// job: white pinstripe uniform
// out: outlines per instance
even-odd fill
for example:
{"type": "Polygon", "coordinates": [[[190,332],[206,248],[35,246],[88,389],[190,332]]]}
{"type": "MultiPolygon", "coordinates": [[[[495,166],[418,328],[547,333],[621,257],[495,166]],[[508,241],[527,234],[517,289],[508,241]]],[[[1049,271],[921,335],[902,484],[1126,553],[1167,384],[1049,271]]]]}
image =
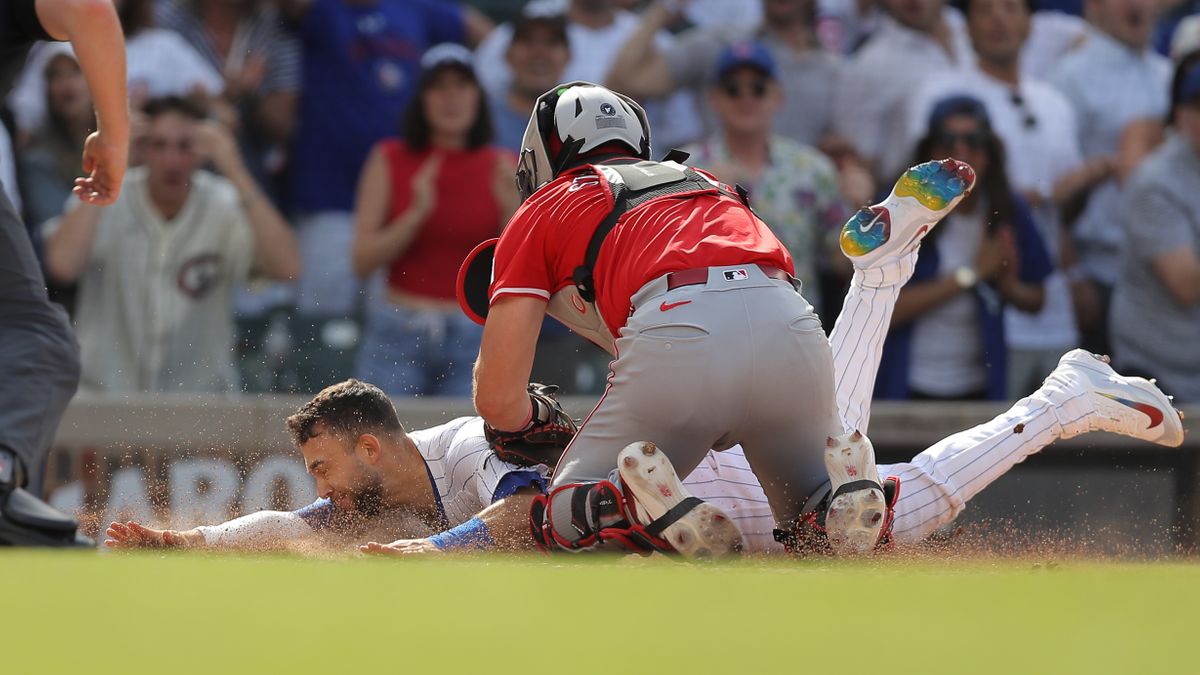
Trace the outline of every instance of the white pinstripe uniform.
{"type": "MultiPolygon", "coordinates": [[[[900,544],[919,542],[959,515],[971,498],[1018,463],[1063,435],[1063,428],[1083,419],[1088,409],[1065,395],[1044,387],[1014,404],[1008,411],[984,424],[950,436],[915,456],[911,462],[878,466],[879,476],[899,476],[902,490],[895,508],[894,539],[900,544]],[[1016,425],[1024,425],[1023,434],[1013,434],[1016,425]]],[[[871,396],[881,356],[882,346],[900,288],[911,276],[916,259],[915,251],[907,260],[888,266],[857,271],[831,338],[839,412],[846,430],[868,431],[871,396]]],[[[746,540],[746,551],[783,550],[771,537],[776,524],[763,493],[738,445],[722,453],[710,453],[684,482],[692,494],[725,510],[740,528],[746,540]]]]}
{"type": "Polygon", "coordinates": [[[453,526],[472,518],[493,502],[503,479],[510,474],[526,474],[535,473],[543,479],[548,479],[551,469],[543,464],[533,470],[501,461],[489,448],[483,432],[483,420],[479,417],[461,417],[439,426],[411,432],[409,436],[416,444],[428,466],[449,524],[453,526]]]}
{"type": "MultiPolygon", "coordinates": [[[[880,476],[896,475],[902,479],[901,497],[896,506],[895,537],[900,544],[919,542],[960,514],[967,501],[1017,463],[1057,439],[1062,427],[1052,410],[1056,404],[1040,392],[1015,404],[1009,411],[986,423],[946,438],[906,463],[879,466],[880,476]],[[1025,424],[1025,434],[1012,434],[1013,426],[1025,424]]],[[[465,417],[434,427],[409,433],[427,463],[450,525],[467,520],[493,502],[498,485],[505,476],[529,470],[499,461],[490,451],[483,435],[481,417],[465,417]]],[[[783,551],[771,536],[776,524],[766,497],[739,445],[722,452],[710,452],[684,482],[691,493],[724,509],[745,536],[747,552],[783,551]]],[[[270,547],[310,536],[322,527],[333,505],[326,500],[321,500],[297,512],[257,512],[220,525],[199,527],[209,546],[270,547]]],[[[858,304],[858,313],[844,311],[849,327],[887,326],[895,296],[879,293],[879,289],[858,287],[853,303],[848,297],[846,309],[858,304]]],[[[855,378],[853,387],[845,376],[859,372],[848,370],[846,359],[837,360],[838,381],[847,383],[843,420],[868,419],[872,377],[855,378]],[[845,411],[857,411],[850,418],[845,411]]],[[[835,354],[852,355],[860,350],[837,350],[848,330],[834,332],[835,354]]],[[[544,465],[535,471],[545,479],[550,473],[544,465]]],[[[863,348],[875,343],[877,365],[879,344],[869,340],[863,348]]]]}
{"type": "MultiPolygon", "coordinates": [[[[919,542],[956,517],[974,495],[1024,459],[1060,437],[1064,428],[1086,413],[1073,411],[1073,402],[1044,389],[1020,401],[1003,414],[986,423],[948,437],[917,455],[911,462],[879,466],[879,476],[898,475],[903,483],[893,530],[895,540],[902,544],[919,542]],[[1025,426],[1022,435],[1011,432],[1018,423],[1025,426]]],[[[911,276],[916,259],[916,252],[903,261],[856,272],[830,341],[834,359],[838,408],[844,428],[866,431],[869,425],[871,397],[881,356],[882,346],[900,288],[911,276]]],[[[414,431],[409,434],[426,460],[450,524],[465,521],[493,502],[502,477],[523,469],[499,461],[488,449],[480,418],[463,417],[430,429],[414,431]]],[[[777,524],[761,487],[739,445],[722,452],[710,452],[683,482],[692,494],[721,508],[731,517],[745,536],[747,552],[782,551],[771,535],[777,524]]],[[[232,543],[231,532],[245,538],[257,531],[291,538],[312,532],[299,515],[262,512],[213,528],[201,528],[209,542],[232,543]]],[[[548,477],[548,468],[539,466],[538,475],[548,477]]]]}
{"type": "MultiPolygon", "coordinates": [[[[441,425],[407,433],[425,461],[448,526],[453,526],[466,521],[517,487],[536,483],[545,486],[551,469],[543,464],[533,468],[518,466],[501,461],[489,448],[483,433],[483,420],[478,417],[460,417],[441,425]]],[[[310,505],[294,512],[261,511],[218,525],[197,528],[205,537],[208,546],[256,547],[271,548],[290,541],[307,537],[329,525],[335,507],[329,499],[320,499],[310,505]]]]}

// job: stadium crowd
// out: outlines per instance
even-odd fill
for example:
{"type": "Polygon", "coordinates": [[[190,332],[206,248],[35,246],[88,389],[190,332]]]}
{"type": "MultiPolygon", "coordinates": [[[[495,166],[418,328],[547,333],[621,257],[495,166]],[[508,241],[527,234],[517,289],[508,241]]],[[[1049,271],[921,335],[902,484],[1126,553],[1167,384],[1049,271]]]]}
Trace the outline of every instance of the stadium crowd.
{"type": "MultiPolygon", "coordinates": [[[[115,0],[127,39],[131,103],[135,114],[130,170],[118,203],[102,209],[70,195],[84,140],[95,124],[87,86],[69,46],[47,42],[35,49],[7,103],[0,131],[0,171],[27,223],[54,296],[71,310],[81,348],[84,390],[119,392],[313,391],[352,375],[374,382],[394,396],[467,395],[482,330],[461,313],[454,295],[458,265],[477,244],[498,234],[519,203],[512,175],[534,99],[557,83],[579,79],[603,83],[647,103],[657,157],[675,146],[691,153],[690,163],[746,188],[758,213],[790,250],[807,297],[831,319],[852,273],[837,247],[838,228],[853,211],[879,197],[910,162],[952,156],[972,163],[980,178],[974,194],[927,238],[915,276],[898,300],[876,394],[884,399],[1013,399],[1037,387],[1064,352],[1076,346],[1111,354],[1120,372],[1156,377],[1180,402],[1200,402],[1200,18],[1196,0],[530,0],[115,0]]],[[[543,327],[533,377],[577,394],[602,390],[609,357],[549,320],[543,327]]]]}

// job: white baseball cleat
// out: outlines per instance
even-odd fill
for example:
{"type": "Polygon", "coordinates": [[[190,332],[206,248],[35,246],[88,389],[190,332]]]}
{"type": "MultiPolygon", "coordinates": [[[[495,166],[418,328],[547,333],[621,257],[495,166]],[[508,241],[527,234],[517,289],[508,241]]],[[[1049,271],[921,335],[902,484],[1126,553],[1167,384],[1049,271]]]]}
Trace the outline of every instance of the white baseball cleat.
{"type": "Polygon", "coordinates": [[[850,433],[828,438],[824,457],[831,484],[831,498],[825,517],[825,527],[829,544],[836,555],[859,555],[871,552],[879,541],[885,523],[887,506],[878,473],[873,446],[868,438],[859,432],[850,433]]]}
{"type": "Polygon", "coordinates": [[[633,498],[636,508],[636,518],[650,530],[669,522],[658,537],[666,541],[679,553],[687,557],[719,557],[737,554],[743,549],[744,541],[739,529],[720,508],[692,496],[684,487],[667,456],[651,442],[635,442],[625,447],[618,455],[618,470],[623,484],[633,498]]]}
{"type": "Polygon", "coordinates": [[[1154,381],[1138,377],[1126,377],[1115,372],[1105,358],[1082,349],[1075,349],[1064,355],[1043,386],[1077,393],[1086,392],[1094,414],[1088,415],[1078,424],[1064,425],[1064,437],[1070,437],[1090,431],[1105,431],[1152,442],[1169,447],[1176,447],[1182,444],[1185,433],[1182,422],[1182,413],[1174,408],[1170,398],[1157,387],[1154,381]]]}
{"type": "Polygon", "coordinates": [[[945,159],[922,163],[905,171],[884,201],[860,210],[843,225],[840,241],[841,249],[857,268],[865,269],[887,260],[899,259],[915,249],[923,237],[971,191],[976,179],[974,170],[967,163],[952,159],[945,159]]]}

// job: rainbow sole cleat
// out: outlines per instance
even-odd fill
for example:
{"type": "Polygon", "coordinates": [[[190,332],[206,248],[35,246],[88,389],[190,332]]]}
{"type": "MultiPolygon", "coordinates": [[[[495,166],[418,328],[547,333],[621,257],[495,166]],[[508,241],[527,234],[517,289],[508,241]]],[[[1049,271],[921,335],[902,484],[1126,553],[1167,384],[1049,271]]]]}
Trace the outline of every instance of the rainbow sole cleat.
{"type": "Polygon", "coordinates": [[[974,171],[967,163],[952,159],[945,159],[923,163],[908,169],[899,179],[887,199],[880,203],[860,210],[843,225],[840,241],[843,252],[859,268],[870,267],[886,259],[898,258],[911,252],[939,220],[951,211],[973,189],[976,179],[974,171]]]}

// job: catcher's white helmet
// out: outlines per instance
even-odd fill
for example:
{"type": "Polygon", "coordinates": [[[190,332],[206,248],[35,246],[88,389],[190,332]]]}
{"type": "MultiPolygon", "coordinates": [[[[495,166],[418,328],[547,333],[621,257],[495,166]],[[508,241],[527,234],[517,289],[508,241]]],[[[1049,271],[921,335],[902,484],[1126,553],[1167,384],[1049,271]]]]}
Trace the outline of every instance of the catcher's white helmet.
{"type": "Polygon", "coordinates": [[[645,111],[631,98],[590,82],[577,81],[560,85],[538,98],[524,136],[516,175],[518,188],[524,200],[563,171],[575,165],[579,156],[608,143],[616,142],[629,147],[633,155],[646,160],[650,158],[650,130],[645,111]]]}

